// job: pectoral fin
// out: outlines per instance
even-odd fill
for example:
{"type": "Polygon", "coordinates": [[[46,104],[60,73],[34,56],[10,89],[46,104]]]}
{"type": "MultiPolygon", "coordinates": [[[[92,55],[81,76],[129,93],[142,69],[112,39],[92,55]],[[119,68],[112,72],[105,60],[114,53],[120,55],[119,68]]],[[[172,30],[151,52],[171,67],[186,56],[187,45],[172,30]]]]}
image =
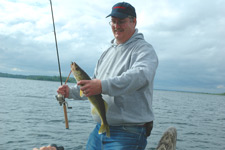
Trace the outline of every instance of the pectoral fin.
{"type": "Polygon", "coordinates": [[[80,97],[83,97],[84,95],[82,90],[80,90],[80,97]]]}

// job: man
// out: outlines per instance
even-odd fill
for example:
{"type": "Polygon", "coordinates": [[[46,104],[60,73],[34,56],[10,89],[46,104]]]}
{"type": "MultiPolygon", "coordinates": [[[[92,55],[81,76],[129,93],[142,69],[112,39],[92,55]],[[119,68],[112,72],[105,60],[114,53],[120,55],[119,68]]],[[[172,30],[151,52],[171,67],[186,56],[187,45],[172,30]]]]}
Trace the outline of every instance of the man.
{"type": "Polygon", "coordinates": [[[82,90],[86,97],[98,94],[102,94],[103,98],[108,104],[108,110],[106,114],[107,121],[110,126],[110,137],[107,137],[106,134],[97,134],[100,126],[100,119],[98,115],[93,115],[93,118],[97,123],[96,127],[90,135],[88,140],[86,150],[99,150],[103,149],[106,150],[110,149],[115,150],[124,150],[145,149],[147,142],[147,136],[149,136],[151,131],[154,118],[152,107],[153,89],[153,84],[154,78],[158,64],[157,56],[152,46],[144,40],[143,35],[135,28],[137,23],[135,8],[127,2],[121,2],[114,5],[111,12],[107,17],[111,17],[110,23],[115,39],[112,40],[109,48],[101,56],[96,66],[93,80],[82,80],[73,87],[69,87],[66,85],[60,86],[57,92],[63,95],[67,98],[82,99],[79,95],[79,90],[82,90]],[[82,84],[82,88],[78,86],[82,84]]]}

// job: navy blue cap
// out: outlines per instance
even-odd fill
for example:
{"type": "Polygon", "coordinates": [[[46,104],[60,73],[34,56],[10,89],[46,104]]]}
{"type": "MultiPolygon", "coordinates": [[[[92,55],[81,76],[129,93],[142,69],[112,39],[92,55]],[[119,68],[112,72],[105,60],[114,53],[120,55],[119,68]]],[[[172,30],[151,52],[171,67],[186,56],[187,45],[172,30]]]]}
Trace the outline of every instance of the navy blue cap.
{"type": "Polygon", "coordinates": [[[135,8],[130,4],[125,2],[121,2],[116,4],[112,7],[112,10],[111,14],[109,14],[106,18],[110,16],[118,18],[123,19],[129,16],[137,17],[136,16],[135,8]]]}

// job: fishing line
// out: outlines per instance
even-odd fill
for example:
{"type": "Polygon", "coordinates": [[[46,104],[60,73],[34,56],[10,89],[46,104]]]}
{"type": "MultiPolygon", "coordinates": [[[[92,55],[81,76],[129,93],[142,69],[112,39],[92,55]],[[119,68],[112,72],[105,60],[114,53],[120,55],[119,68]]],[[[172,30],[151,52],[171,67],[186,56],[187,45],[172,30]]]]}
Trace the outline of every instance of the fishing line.
{"type": "Polygon", "coordinates": [[[51,9],[52,18],[54,33],[55,41],[56,49],[58,64],[59,72],[60,76],[61,86],[63,84],[62,81],[61,71],[60,62],[58,50],[57,38],[56,33],[55,24],[53,12],[52,2],[53,1],[49,0],[50,1],[51,9]]]}

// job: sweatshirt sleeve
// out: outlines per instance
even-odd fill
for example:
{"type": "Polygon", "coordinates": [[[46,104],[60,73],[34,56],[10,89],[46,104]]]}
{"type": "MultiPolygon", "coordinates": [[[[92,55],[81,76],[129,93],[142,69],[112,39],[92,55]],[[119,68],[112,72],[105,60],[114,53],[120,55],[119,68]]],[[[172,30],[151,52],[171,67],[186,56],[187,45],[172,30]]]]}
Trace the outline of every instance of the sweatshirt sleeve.
{"type": "Polygon", "coordinates": [[[153,48],[150,44],[145,44],[134,51],[131,56],[131,64],[132,62],[130,69],[129,69],[124,72],[119,76],[112,77],[101,81],[102,85],[102,94],[106,94],[112,96],[116,96],[125,94],[139,90],[145,89],[149,84],[153,84],[154,77],[156,72],[156,69],[158,65],[158,59],[156,54],[153,48]]]}

